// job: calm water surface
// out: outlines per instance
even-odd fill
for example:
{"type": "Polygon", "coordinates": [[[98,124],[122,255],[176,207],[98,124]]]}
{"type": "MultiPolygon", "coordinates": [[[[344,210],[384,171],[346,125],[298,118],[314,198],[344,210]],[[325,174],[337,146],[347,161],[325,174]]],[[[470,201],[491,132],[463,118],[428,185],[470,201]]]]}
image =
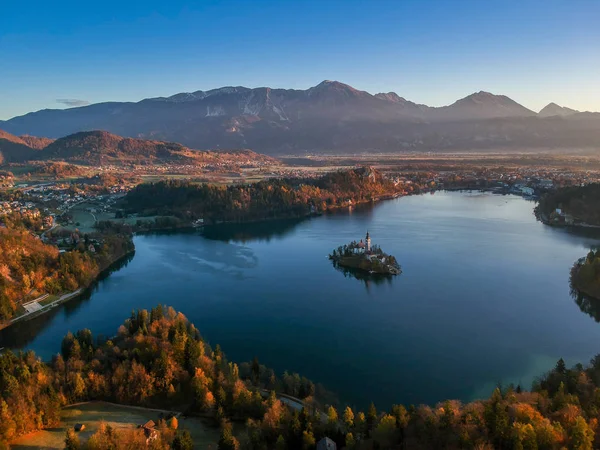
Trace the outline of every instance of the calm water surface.
{"type": "Polygon", "coordinates": [[[534,204],[517,197],[459,192],[401,198],[349,213],[329,215],[302,222],[278,222],[240,226],[225,226],[200,233],[136,236],[136,254],[130,262],[98,284],[89,297],[65,305],[48,314],[0,332],[0,347],[30,348],[46,358],[59,351],[62,335],[86,327],[111,336],[134,308],[149,308],[163,302],[183,312],[212,344],[219,343],[232,361],[246,361],[256,356],[269,367],[301,373],[337,393],[341,400],[364,408],[371,399],[384,408],[393,403],[434,403],[447,397],[467,400],[489,394],[496,384],[514,382],[529,387],[534,377],[551,368],[560,356],[569,363],[584,362],[600,351],[600,325],[581,311],[569,294],[568,277],[571,264],[600,242],[592,236],[578,235],[537,224],[532,213],[534,204]],[[405,272],[400,276],[380,283],[360,281],[335,270],[325,256],[336,246],[363,237],[368,229],[374,242],[397,257],[405,272]]]}

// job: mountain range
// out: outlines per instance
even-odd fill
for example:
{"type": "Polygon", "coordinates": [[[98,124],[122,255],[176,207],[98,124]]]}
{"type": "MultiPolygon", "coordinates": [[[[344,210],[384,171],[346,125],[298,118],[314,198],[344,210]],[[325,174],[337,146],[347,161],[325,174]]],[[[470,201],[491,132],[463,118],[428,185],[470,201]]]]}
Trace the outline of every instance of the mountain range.
{"type": "Polygon", "coordinates": [[[443,107],[432,107],[412,102],[392,92],[373,95],[337,81],[326,81],[306,90],[230,87],[145,99],[139,102],[110,102],[60,110],[42,110],[0,122],[0,128],[14,134],[24,134],[54,138],[82,131],[101,129],[127,137],[177,142],[190,148],[203,149],[247,149],[270,154],[300,154],[310,152],[360,152],[364,151],[504,149],[553,149],[596,148],[600,147],[600,113],[583,113],[552,103],[537,113],[502,95],[480,91],[443,107]]]}
{"type": "Polygon", "coordinates": [[[246,150],[228,153],[192,150],[180,144],[175,143],[122,137],[100,130],[78,132],[58,139],[36,138],[29,136],[16,136],[0,130],[0,165],[4,163],[19,163],[35,161],[61,161],[89,165],[134,163],[139,164],[161,164],[165,163],[195,165],[203,165],[215,163],[240,164],[256,162],[275,162],[272,158],[246,150]]]}

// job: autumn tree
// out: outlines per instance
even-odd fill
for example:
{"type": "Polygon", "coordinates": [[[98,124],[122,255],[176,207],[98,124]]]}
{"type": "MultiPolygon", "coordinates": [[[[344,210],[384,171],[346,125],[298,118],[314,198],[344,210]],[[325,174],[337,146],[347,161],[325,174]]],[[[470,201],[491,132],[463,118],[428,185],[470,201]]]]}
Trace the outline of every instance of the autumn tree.
{"type": "Polygon", "coordinates": [[[223,421],[221,425],[221,433],[220,438],[218,442],[218,450],[239,450],[239,443],[237,439],[233,435],[231,422],[223,421]]]}
{"type": "Polygon", "coordinates": [[[352,410],[349,406],[347,406],[344,411],[343,420],[347,430],[352,430],[354,426],[354,414],[352,410]]]}

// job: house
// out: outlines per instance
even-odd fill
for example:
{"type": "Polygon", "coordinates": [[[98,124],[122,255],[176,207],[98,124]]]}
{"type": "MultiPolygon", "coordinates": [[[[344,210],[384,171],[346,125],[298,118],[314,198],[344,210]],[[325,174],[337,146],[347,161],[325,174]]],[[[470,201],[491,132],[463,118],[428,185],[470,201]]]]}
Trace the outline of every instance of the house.
{"type": "Polygon", "coordinates": [[[156,426],[155,422],[152,420],[150,420],[148,421],[142,425],[140,425],[140,428],[147,429],[154,429],[156,426]]]}
{"type": "Polygon", "coordinates": [[[337,447],[335,442],[329,438],[327,437],[322,438],[317,444],[316,449],[319,450],[337,450],[337,447]]]}
{"type": "Polygon", "coordinates": [[[534,190],[532,188],[524,186],[525,187],[521,187],[521,193],[528,196],[532,196],[534,194],[534,190]]]}
{"type": "Polygon", "coordinates": [[[76,423],[74,427],[74,431],[79,432],[84,430],[85,428],[85,424],[80,423],[76,423]]]}
{"type": "Polygon", "coordinates": [[[158,435],[158,431],[155,429],[156,425],[154,421],[153,420],[149,420],[144,424],[139,426],[144,430],[144,433],[146,437],[146,442],[148,443],[152,441],[157,439],[158,435]]]}

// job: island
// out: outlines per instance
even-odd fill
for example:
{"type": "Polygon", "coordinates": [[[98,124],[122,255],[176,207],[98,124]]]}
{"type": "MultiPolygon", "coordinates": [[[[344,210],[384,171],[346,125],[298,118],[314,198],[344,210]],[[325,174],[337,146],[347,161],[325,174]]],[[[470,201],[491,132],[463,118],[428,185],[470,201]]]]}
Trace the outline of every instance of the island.
{"type": "Polygon", "coordinates": [[[345,268],[360,270],[371,274],[386,275],[397,275],[401,273],[401,269],[394,256],[384,253],[380,247],[376,245],[372,245],[369,233],[368,231],[364,242],[362,239],[358,242],[354,241],[346,245],[341,246],[336,249],[329,255],[329,259],[333,261],[334,265],[345,268]]]}

